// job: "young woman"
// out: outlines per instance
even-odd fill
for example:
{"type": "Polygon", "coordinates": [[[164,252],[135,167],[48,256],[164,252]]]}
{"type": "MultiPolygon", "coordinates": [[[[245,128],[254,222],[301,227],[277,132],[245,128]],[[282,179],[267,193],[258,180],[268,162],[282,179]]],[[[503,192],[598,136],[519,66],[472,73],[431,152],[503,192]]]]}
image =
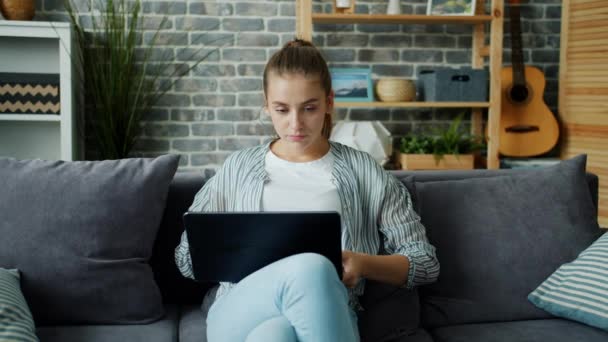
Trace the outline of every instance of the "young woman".
{"type": "MultiPolygon", "coordinates": [[[[203,310],[211,306],[206,317],[208,341],[358,341],[356,310],[361,309],[357,298],[364,292],[365,278],[410,288],[435,281],[440,271],[434,248],[427,240],[425,230],[413,209],[408,191],[402,183],[385,171],[367,154],[328,140],[331,132],[334,97],[329,70],[323,57],[311,43],[297,39],[288,43],[269,60],[264,71],[263,80],[265,100],[264,110],[270,117],[279,138],[263,145],[235,152],[197,194],[189,211],[338,211],[342,216],[343,278],[339,279],[331,263],[325,257],[314,254],[301,254],[283,259],[257,271],[235,284],[223,283],[206,295],[203,310]]],[[[177,265],[184,276],[193,278],[187,235],[185,231],[176,252],[177,265]]]]}

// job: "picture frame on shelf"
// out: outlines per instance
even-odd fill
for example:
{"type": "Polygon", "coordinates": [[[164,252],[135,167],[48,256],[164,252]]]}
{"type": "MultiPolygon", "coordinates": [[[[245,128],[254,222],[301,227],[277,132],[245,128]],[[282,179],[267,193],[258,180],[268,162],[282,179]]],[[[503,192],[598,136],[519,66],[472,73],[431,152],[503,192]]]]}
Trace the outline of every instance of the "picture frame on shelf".
{"type": "Polygon", "coordinates": [[[476,0],[428,0],[427,7],[427,15],[475,15],[475,10],[476,0]]]}
{"type": "Polygon", "coordinates": [[[370,68],[330,68],[330,72],[332,80],[332,84],[335,94],[335,102],[373,102],[374,100],[373,86],[370,68]]]}

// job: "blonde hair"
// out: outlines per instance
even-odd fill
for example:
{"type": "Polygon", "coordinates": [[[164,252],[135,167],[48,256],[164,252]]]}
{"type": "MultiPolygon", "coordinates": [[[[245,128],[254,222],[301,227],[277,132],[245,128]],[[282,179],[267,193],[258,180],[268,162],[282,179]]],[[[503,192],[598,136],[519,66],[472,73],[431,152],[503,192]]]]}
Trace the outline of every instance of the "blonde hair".
{"type": "MultiPolygon", "coordinates": [[[[331,76],[327,64],[325,60],[319,51],[311,42],[301,39],[295,39],[288,42],[270,58],[265,67],[263,74],[263,84],[264,94],[266,98],[268,83],[268,74],[271,72],[281,75],[288,74],[318,75],[323,89],[325,91],[326,97],[330,95],[332,88],[331,76]]],[[[332,127],[332,113],[326,113],[322,134],[325,138],[329,139],[332,127]]]]}

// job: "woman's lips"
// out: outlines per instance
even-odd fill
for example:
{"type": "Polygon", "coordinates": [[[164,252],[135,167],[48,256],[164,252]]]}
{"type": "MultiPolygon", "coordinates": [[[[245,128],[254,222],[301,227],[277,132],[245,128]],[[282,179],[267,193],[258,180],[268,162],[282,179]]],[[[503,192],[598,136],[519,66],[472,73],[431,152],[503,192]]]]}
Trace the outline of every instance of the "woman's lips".
{"type": "Polygon", "coordinates": [[[305,137],[305,135],[289,135],[288,138],[289,139],[293,141],[300,141],[304,139],[305,137]]]}

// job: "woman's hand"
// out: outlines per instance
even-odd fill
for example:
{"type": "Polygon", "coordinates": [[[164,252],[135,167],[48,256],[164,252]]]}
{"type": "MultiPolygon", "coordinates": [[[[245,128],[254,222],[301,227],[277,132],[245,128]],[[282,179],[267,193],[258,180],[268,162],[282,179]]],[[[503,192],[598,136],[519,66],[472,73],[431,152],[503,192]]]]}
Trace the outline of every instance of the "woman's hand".
{"type": "Polygon", "coordinates": [[[360,253],[355,253],[351,251],[345,250],[342,253],[343,276],[342,281],[346,287],[351,288],[355,287],[358,282],[364,275],[364,259],[367,255],[360,253]]]}

